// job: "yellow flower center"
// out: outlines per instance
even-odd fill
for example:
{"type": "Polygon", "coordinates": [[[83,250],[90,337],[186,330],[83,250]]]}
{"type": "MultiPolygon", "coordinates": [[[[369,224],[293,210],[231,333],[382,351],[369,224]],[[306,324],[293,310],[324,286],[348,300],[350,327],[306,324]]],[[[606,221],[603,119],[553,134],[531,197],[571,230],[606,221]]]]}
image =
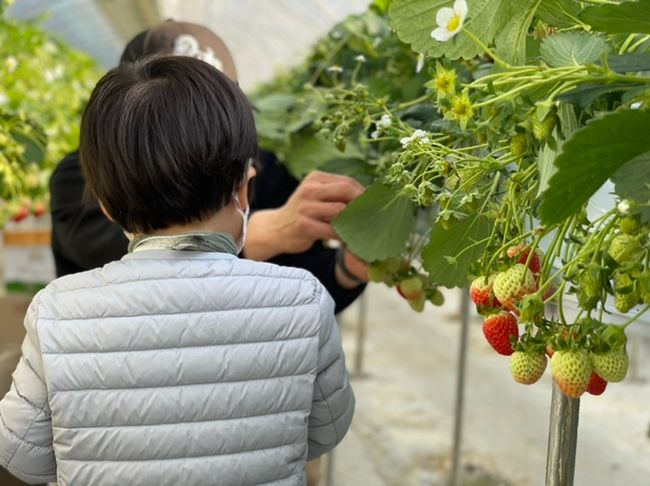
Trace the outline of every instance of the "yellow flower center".
{"type": "Polygon", "coordinates": [[[436,88],[441,91],[446,92],[448,92],[451,84],[451,80],[450,80],[449,76],[445,75],[446,74],[441,74],[436,77],[436,88]]]}
{"type": "Polygon", "coordinates": [[[461,19],[459,15],[455,15],[448,23],[447,27],[448,31],[452,32],[458,29],[461,21],[461,19]]]}
{"type": "Polygon", "coordinates": [[[467,103],[462,100],[457,100],[454,104],[453,108],[454,112],[458,117],[462,117],[467,116],[468,113],[470,108],[467,103]]]}

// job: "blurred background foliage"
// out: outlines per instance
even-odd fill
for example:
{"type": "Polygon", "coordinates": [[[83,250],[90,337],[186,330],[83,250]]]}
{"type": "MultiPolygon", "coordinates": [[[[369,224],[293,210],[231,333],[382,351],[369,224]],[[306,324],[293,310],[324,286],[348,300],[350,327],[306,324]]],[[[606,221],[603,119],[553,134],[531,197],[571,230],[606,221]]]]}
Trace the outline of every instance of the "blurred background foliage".
{"type": "Polygon", "coordinates": [[[47,185],[52,169],[63,156],[77,147],[79,138],[79,121],[85,103],[101,72],[90,57],[73,49],[60,39],[47,32],[37,23],[8,19],[4,12],[8,2],[0,2],[0,227],[9,219],[19,220],[31,212],[37,214],[44,212],[47,202],[47,185]]]}

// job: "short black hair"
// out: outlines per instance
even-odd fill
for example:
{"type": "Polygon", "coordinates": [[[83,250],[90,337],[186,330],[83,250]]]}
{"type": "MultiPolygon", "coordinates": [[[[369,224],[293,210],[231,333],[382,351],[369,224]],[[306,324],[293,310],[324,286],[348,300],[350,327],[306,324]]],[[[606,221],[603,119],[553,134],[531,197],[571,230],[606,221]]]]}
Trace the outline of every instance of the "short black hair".
{"type": "Polygon", "coordinates": [[[123,64],[129,62],[134,62],[138,59],[144,55],[144,43],[148,33],[148,29],[139,33],[133,38],[129,41],[124,50],[120,58],[119,64],[123,64]]]}
{"type": "Polygon", "coordinates": [[[205,219],[229,203],[233,193],[244,181],[249,161],[257,156],[257,138],[252,107],[237,85],[214,67],[200,60],[183,56],[162,56],[127,63],[110,71],[100,80],[92,93],[82,119],[80,143],[80,160],[89,193],[98,199],[114,220],[128,232],[142,233],[205,219]]]}

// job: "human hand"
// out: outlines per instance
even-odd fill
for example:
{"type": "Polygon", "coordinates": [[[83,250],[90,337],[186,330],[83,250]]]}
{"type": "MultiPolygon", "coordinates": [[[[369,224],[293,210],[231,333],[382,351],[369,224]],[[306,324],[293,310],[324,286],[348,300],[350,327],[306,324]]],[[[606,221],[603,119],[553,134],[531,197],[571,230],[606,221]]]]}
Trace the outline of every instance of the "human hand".
{"type": "Polygon", "coordinates": [[[344,209],[348,203],[364,192],[363,186],[351,177],[316,171],[309,174],[301,183],[283,206],[276,209],[257,211],[250,217],[245,253],[247,257],[256,260],[267,260],[281,253],[300,253],[309,249],[319,239],[339,239],[331,225],[331,221],[344,209]]]}
{"type": "Polygon", "coordinates": [[[335,277],[338,284],[342,287],[350,289],[368,281],[368,264],[364,261],[355,255],[346,247],[341,250],[343,255],[340,255],[335,268],[335,277]]]}

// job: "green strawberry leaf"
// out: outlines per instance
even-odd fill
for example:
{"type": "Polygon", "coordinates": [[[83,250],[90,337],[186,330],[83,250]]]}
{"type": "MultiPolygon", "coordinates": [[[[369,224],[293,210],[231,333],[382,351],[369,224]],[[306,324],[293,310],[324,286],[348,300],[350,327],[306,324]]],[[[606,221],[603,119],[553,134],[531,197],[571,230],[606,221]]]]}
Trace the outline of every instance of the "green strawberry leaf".
{"type": "Polygon", "coordinates": [[[299,178],[303,177],[308,173],[335,159],[344,158],[362,158],[362,155],[358,147],[352,143],[348,143],[344,151],[339,151],[333,142],[321,136],[310,133],[306,134],[298,133],[291,136],[291,146],[285,155],[284,162],[292,174],[299,178]]]}
{"type": "MultiPolygon", "coordinates": [[[[577,87],[559,96],[558,99],[570,103],[575,104],[584,109],[588,107],[597,99],[602,96],[617,93],[626,92],[639,86],[631,83],[615,83],[613,84],[585,84],[577,87]]],[[[617,98],[621,98],[620,94],[617,98]]]]}
{"type": "Polygon", "coordinates": [[[356,158],[336,158],[328,161],[318,167],[319,170],[326,172],[352,177],[365,186],[369,186],[374,179],[372,166],[367,163],[364,159],[356,158]]]}
{"type": "Polygon", "coordinates": [[[557,170],[553,163],[557,155],[556,151],[552,150],[548,145],[544,145],[544,147],[539,151],[537,159],[537,166],[539,177],[539,182],[538,195],[542,194],[548,187],[550,179],[557,170]]]}
{"type": "Polygon", "coordinates": [[[624,73],[646,71],[650,71],[650,52],[633,52],[635,53],[615,54],[613,53],[607,56],[607,63],[610,69],[619,73],[624,73]]]}
{"type": "Polygon", "coordinates": [[[537,15],[542,21],[551,26],[559,28],[574,27],[580,9],[578,3],[574,0],[544,0],[539,7],[537,15]]]}
{"type": "Polygon", "coordinates": [[[516,5],[512,3],[511,7],[514,7],[510,13],[509,20],[498,33],[495,40],[496,48],[496,54],[508,63],[515,65],[520,65],[525,63],[526,59],[526,53],[528,32],[533,18],[543,0],[520,0],[516,5]]]}
{"type": "Polygon", "coordinates": [[[543,199],[540,209],[540,216],[543,223],[548,224],[558,223],[575,214],[602,185],[607,179],[614,175],[620,167],[650,150],[650,138],[646,135],[650,130],[650,112],[630,110],[609,114],[599,119],[595,119],[585,127],[575,132],[572,138],[563,144],[562,151],[555,161],[557,172],[551,177],[548,188],[543,194],[543,199]]]}
{"type": "Polygon", "coordinates": [[[540,49],[542,58],[550,67],[558,67],[591,64],[598,60],[609,50],[609,46],[607,42],[603,37],[585,32],[561,32],[548,37],[542,41],[540,49]]]}
{"type": "Polygon", "coordinates": [[[467,276],[470,267],[481,255],[487,244],[486,238],[490,235],[491,226],[487,219],[480,216],[470,217],[455,223],[446,229],[439,223],[433,226],[429,243],[422,252],[424,268],[429,274],[432,281],[447,287],[463,287],[467,285],[467,276]]]}
{"type": "MultiPolygon", "coordinates": [[[[436,14],[442,7],[449,7],[453,6],[453,0],[392,0],[389,7],[389,15],[392,26],[400,39],[411,46],[414,51],[434,57],[440,57],[445,56],[450,59],[470,59],[482,53],[482,49],[469,37],[461,32],[447,42],[440,42],[431,38],[431,32],[437,27],[436,14]]],[[[468,15],[464,27],[486,44],[491,44],[495,37],[510,20],[512,13],[516,11],[515,7],[521,3],[517,0],[468,0],[468,15]]]]}
{"type": "Polygon", "coordinates": [[[17,124],[11,128],[10,132],[16,142],[24,146],[23,160],[28,163],[35,164],[41,164],[45,159],[47,148],[47,137],[41,128],[34,124],[30,125],[22,124],[17,124]]]}
{"type": "MultiPolygon", "coordinates": [[[[611,178],[615,185],[616,194],[625,199],[631,199],[641,203],[650,202],[650,152],[646,152],[631,160],[616,171],[611,178]]],[[[645,222],[650,222],[650,208],[645,207],[640,211],[641,219],[645,222]]]]}
{"type": "Polygon", "coordinates": [[[596,5],[588,7],[581,13],[580,20],[590,25],[596,30],[611,34],[620,33],[650,33],[650,1],[646,0],[641,0],[637,2],[625,2],[619,5],[607,4],[609,5],[596,5]]]}
{"type": "Polygon", "coordinates": [[[360,197],[350,203],[346,209],[333,221],[333,226],[336,232],[347,245],[353,253],[369,262],[383,260],[401,254],[415,228],[416,220],[416,205],[409,199],[405,198],[391,188],[377,179],[360,197]]]}

